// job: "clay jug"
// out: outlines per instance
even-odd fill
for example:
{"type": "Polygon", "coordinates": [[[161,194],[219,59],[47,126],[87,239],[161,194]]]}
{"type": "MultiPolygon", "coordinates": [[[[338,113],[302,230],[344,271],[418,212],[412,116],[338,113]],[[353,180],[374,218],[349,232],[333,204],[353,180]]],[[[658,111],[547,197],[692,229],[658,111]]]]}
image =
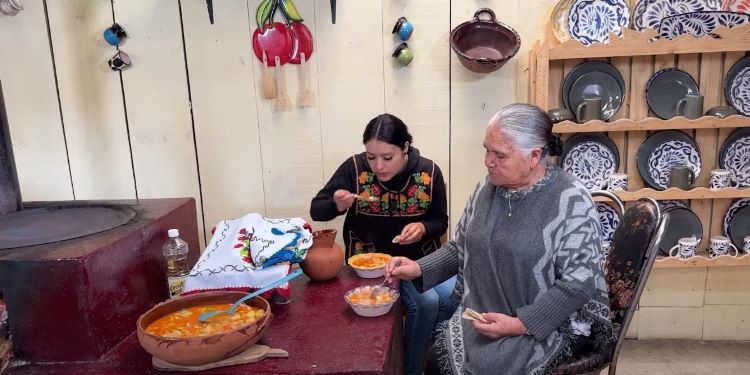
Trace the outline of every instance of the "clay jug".
{"type": "Polygon", "coordinates": [[[311,279],[317,281],[325,281],[335,277],[343,266],[344,254],[342,248],[335,241],[337,231],[334,229],[325,229],[327,230],[315,231],[313,234],[313,244],[307,251],[306,258],[300,265],[305,274],[311,279]]]}

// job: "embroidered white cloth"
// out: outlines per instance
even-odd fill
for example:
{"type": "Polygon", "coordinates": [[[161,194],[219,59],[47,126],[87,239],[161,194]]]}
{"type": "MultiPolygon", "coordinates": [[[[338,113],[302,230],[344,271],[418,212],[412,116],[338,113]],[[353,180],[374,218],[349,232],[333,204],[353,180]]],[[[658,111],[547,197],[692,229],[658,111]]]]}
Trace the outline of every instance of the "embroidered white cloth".
{"type": "MultiPolygon", "coordinates": [[[[307,222],[300,218],[268,219],[254,212],[240,218],[220,221],[213,229],[213,235],[207,247],[187,277],[182,294],[190,294],[201,291],[214,290],[239,290],[258,289],[287,275],[291,271],[290,263],[298,263],[305,259],[306,251],[312,244],[312,228],[307,222]]],[[[288,297],[288,283],[277,288],[284,297],[288,297]]]]}

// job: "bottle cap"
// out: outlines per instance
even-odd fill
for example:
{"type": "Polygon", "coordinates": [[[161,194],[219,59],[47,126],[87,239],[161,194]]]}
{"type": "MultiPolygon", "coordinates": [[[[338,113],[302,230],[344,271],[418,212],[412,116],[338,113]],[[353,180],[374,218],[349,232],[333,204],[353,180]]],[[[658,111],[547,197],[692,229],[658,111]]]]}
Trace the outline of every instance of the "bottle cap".
{"type": "Polygon", "coordinates": [[[168,236],[171,238],[179,237],[179,230],[177,229],[169,229],[168,232],[168,236]]]}

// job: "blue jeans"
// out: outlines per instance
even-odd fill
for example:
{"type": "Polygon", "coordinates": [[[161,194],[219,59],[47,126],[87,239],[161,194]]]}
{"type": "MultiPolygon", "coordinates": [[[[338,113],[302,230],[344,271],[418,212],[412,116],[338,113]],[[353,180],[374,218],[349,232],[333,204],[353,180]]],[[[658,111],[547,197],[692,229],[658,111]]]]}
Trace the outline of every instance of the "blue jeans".
{"type": "Polygon", "coordinates": [[[407,374],[422,374],[422,359],[430,341],[433,330],[438,323],[450,317],[457,307],[451,296],[455,286],[456,280],[455,276],[421,294],[410,281],[401,281],[401,292],[407,311],[405,326],[404,352],[405,368],[407,374]]]}

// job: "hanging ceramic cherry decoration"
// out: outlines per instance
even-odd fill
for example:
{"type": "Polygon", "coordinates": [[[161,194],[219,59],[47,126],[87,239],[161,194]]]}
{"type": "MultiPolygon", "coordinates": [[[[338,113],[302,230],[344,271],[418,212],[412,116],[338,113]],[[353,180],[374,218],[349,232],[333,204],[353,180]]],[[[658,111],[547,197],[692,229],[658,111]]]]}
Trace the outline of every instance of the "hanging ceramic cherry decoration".
{"type": "Polygon", "coordinates": [[[410,37],[414,29],[414,27],[412,23],[408,21],[405,17],[400,17],[397,21],[392,31],[392,34],[398,34],[399,38],[404,41],[407,41],[410,37]]]}

